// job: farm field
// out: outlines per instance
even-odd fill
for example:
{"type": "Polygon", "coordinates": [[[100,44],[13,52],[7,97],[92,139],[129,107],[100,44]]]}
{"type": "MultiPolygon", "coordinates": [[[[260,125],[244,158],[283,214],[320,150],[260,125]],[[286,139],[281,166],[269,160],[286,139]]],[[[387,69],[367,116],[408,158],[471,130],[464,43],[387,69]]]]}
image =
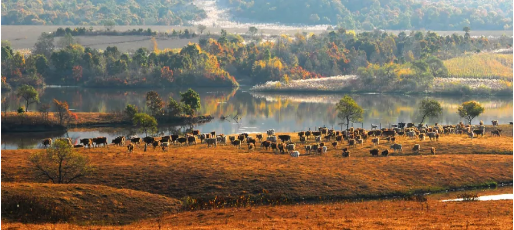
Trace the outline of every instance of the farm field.
{"type": "MultiPolygon", "coordinates": [[[[2,40],[9,40],[15,50],[32,49],[38,38],[42,32],[51,32],[55,31],[60,27],[64,28],[68,26],[20,26],[2,25],[2,40]]],[[[141,47],[152,48],[151,37],[143,36],[98,36],[94,37],[78,36],[80,43],[84,46],[88,46],[92,48],[104,49],[108,46],[116,45],[121,51],[126,52],[130,50],[135,50],[141,47]]],[[[195,31],[198,29],[194,26],[189,27],[179,26],[148,26],[142,25],[140,26],[116,26],[114,29],[118,31],[123,31],[142,28],[146,29],[150,28],[154,30],[163,32],[175,30],[184,30],[186,29],[195,31]]],[[[169,48],[181,48],[191,42],[198,43],[198,37],[190,39],[179,39],[157,40],[160,49],[169,48]]],[[[320,33],[325,30],[305,30],[300,27],[297,28],[285,27],[281,29],[264,29],[259,31],[265,34],[273,35],[286,34],[293,35],[296,33],[305,31],[307,32],[320,33]]],[[[490,36],[497,37],[503,35],[512,36],[513,31],[470,31],[471,36],[490,36]]],[[[231,33],[247,33],[248,28],[232,28],[208,27],[204,33],[210,32],[213,33],[220,33],[222,28],[231,33]]],[[[459,31],[434,31],[441,35],[449,35],[455,33],[462,34],[465,32],[459,31]]],[[[105,30],[105,26],[92,26],[96,30],[105,30]]],[[[386,30],[392,33],[398,33],[401,31],[386,30]]],[[[74,28],[79,26],[69,26],[67,27],[74,28]]],[[[359,29],[355,32],[361,32],[359,29]]],[[[89,26],[84,27],[89,28],[89,26]]]]}
{"type": "Polygon", "coordinates": [[[450,59],[444,61],[444,65],[447,67],[450,77],[459,78],[476,78],[499,79],[512,81],[513,73],[513,54],[480,53],[482,54],[474,54],[450,59]]]}

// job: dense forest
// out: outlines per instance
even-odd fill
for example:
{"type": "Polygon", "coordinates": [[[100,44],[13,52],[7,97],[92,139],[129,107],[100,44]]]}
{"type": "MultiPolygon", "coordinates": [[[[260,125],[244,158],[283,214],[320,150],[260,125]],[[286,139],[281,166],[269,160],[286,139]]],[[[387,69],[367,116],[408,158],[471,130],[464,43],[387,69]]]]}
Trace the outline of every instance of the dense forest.
{"type": "Polygon", "coordinates": [[[51,1],[45,0],[6,0],[1,3],[2,9],[2,25],[112,25],[180,25],[189,20],[200,19],[206,16],[205,12],[195,6],[188,0],[115,0],[111,1],[105,0],[84,1],[70,0],[55,0],[51,1]]]}
{"type": "Polygon", "coordinates": [[[483,0],[471,1],[439,0],[432,1],[412,0],[389,0],[385,1],[373,0],[222,0],[226,5],[231,7],[231,13],[242,20],[276,23],[296,23],[313,25],[320,24],[338,25],[348,29],[362,29],[366,30],[379,29],[393,29],[397,30],[416,29],[439,30],[459,30],[464,27],[471,27],[475,30],[511,30],[513,23],[513,2],[502,0],[483,0]]]}
{"type": "Polygon", "coordinates": [[[237,86],[239,81],[257,84],[272,80],[287,84],[289,80],[316,78],[338,75],[357,74],[361,76],[361,82],[356,82],[355,87],[373,87],[380,91],[407,90],[424,90],[429,87],[435,77],[447,77],[449,73],[442,61],[468,53],[472,53],[512,46],[512,39],[504,36],[497,38],[472,38],[467,31],[464,36],[455,34],[444,37],[432,32],[418,32],[391,34],[378,30],[371,32],[356,33],[350,30],[339,29],[318,35],[298,32],[295,36],[282,35],[273,42],[263,41],[258,36],[245,42],[241,36],[227,33],[224,29],[220,35],[201,36],[199,44],[190,44],[180,50],[158,49],[156,42],[153,51],[141,48],[132,53],[122,53],[115,47],[108,47],[105,51],[86,48],[74,43],[71,33],[59,38],[63,48],[59,49],[54,47],[53,35],[42,34],[32,51],[32,55],[25,56],[18,52],[13,52],[7,43],[2,48],[2,88],[26,84],[39,86],[43,84],[76,85],[95,87],[139,87],[162,86],[237,86]]]}

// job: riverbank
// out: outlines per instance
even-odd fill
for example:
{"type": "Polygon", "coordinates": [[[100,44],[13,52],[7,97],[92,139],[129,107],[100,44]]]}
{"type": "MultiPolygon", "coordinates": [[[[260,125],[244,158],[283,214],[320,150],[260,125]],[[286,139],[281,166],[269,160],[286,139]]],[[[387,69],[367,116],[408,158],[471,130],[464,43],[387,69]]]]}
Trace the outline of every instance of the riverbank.
{"type": "MultiPolygon", "coordinates": [[[[70,128],[86,128],[109,127],[127,127],[132,126],[132,122],[125,117],[122,113],[109,113],[87,112],[75,112],[76,117],[72,118],[70,122],[66,125],[62,125],[58,124],[58,113],[49,112],[46,118],[40,112],[28,112],[20,114],[13,112],[9,112],[6,114],[2,112],[2,132],[38,132],[61,131],[70,128]]],[[[211,121],[213,117],[209,115],[202,115],[191,117],[187,116],[177,117],[158,117],[157,120],[159,125],[190,124],[203,123],[211,121]]]]}

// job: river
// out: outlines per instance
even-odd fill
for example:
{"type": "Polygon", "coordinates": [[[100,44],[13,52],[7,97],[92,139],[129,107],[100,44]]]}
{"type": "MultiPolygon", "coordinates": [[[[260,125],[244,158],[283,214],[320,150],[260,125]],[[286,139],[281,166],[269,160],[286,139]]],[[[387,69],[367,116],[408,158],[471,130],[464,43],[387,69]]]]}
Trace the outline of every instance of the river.
{"type": "MultiPolygon", "coordinates": [[[[274,129],[281,132],[289,132],[312,129],[321,126],[340,129],[339,120],[335,108],[335,103],[345,94],[290,94],[260,93],[248,92],[249,87],[242,87],[238,89],[222,89],[200,88],[194,89],[201,95],[202,107],[198,114],[211,114],[215,119],[208,123],[196,125],[195,128],[205,132],[215,131],[219,133],[229,134],[245,132],[264,132],[268,129],[274,129]],[[229,119],[220,119],[223,115],[229,119]]],[[[41,103],[51,103],[52,99],[68,101],[71,110],[78,112],[120,112],[129,104],[133,104],[145,110],[145,93],[153,89],[97,89],[73,87],[47,87],[39,90],[41,103]]],[[[371,124],[376,124],[385,127],[400,122],[419,122],[416,106],[427,96],[415,95],[363,94],[353,94],[351,95],[364,110],[364,123],[354,124],[354,127],[363,127],[369,129],[371,124]]],[[[511,97],[459,96],[429,96],[441,103],[443,108],[443,114],[440,118],[427,121],[431,123],[438,122],[442,124],[455,124],[462,120],[457,113],[457,108],[463,101],[476,100],[485,106],[485,112],[473,121],[478,124],[481,119],[488,124],[493,120],[498,120],[501,125],[512,121],[513,102],[511,97]]],[[[1,144],[1,149],[12,149],[41,148],[40,142],[42,138],[71,137],[76,142],[81,138],[101,136],[106,136],[110,139],[120,135],[143,135],[136,130],[128,128],[105,128],[85,129],[70,128],[67,133],[32,133],[6,134],[2,133],[1,144]]],[[[170,96],[176,99],[180,98],[179,92],[188,89],[155,89],[166,101],[170,96]]],[[[12,93],[3,93],[1,98],[8,97],[11,105],[12,110],[22,104],[12,93]]],[[[184,130],[189,127],[179,127],[160,127],[159,132],[163,134],[174,132],[178,129],[184,130]]],[[[31,105],[28,110],[37,110],[36,105],[31,105]]]]}

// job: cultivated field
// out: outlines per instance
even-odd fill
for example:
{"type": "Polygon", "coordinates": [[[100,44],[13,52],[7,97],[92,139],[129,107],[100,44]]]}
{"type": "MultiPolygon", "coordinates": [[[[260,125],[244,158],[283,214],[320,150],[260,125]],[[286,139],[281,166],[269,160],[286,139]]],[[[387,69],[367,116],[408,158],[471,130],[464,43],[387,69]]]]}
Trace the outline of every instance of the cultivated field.
{"type": "Polygon", "coordinates": [[[444,65],[447,67],[450,77],[459,78],[476,78],[499,79],[508,80],[512,81],[513,73],[513,54],[480,53],[482,54],[474,54],[450,59],[444,61],[444,65]]]}

